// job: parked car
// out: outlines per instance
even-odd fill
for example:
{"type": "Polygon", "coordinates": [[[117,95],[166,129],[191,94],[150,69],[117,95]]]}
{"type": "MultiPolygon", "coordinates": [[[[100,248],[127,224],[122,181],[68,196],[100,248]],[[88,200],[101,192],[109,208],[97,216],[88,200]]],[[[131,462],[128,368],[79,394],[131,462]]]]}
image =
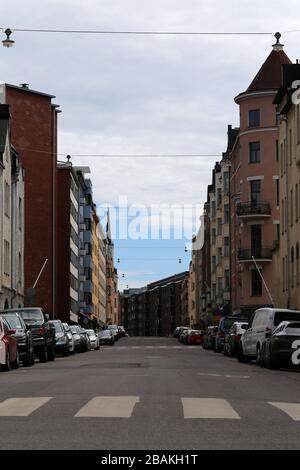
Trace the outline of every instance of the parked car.
{"type": "Polygon", "coordinates": [[[292,346],[294,342],[300,340],[300,321],[295,322],[293,321],[283,321],[278,326],[273,333],[267,333],[267,337],[262,344],[262,348],[260,365],[263,367],[265,366],[271,369],[279,369],[281,366],[292,367],[296,366],[292,362],[292,356],[295,350],[292,346]]]}
{"type": "Polygon", "coordinates": [[[66,324],[68,323],[63,323],[63,327],[67,337],[68,347],[69,354],[74,354],[75,352],[75,342],[74,337],[70,328],[70,325],[66,324]]]}
{"type": "Polygon", "coordinates": [[[17,368],[19,365],[19,359],[18,346],[17,339],[13,336],[17,331],[14,329],[10,329],[8,324],[4,318],[0,316],[0,365],[1,371],[8,371],[12,368],[17,368]]]}
{"type": "Polygon", "coordinates": [[[176,338],[178,338],[180,335],[183,329],[187,329],[187,327],[179,326],[175,328],[173,335],[176,338]]]}
{"type": "Polygon", "coordinates": [[[215,339],[218,328],[217,326],[209,326],[204,334],[203,341],[202,347],[205,349],[213,350],[215,347],[215,339]]]}
{"type": "Polygon", "coordinates": [[[214,347],[215,352],[222,352],[224,347],[225,337],[225,336],[229,331],[234,322],[239,321],[246,321],[245,319],[241,319],[236,317],[237,316],[225,316],[227,317],[222,317],[219,322],[215,340],[215,349],[214,347]]]}
{"type": "Polygon", "coordinates": [[[118,327],[117,325],[109,325],[108,324],[107,329],[111,330],[114,336],[116,342],[119,338],[119,334],[118,327]]]}
{"type": "Polygon", "coordinates": [[[18,351],[20,360],[24,366],[30,366],[34,364],[33,340],[31,330],[25,325],[24,321],[20,315],[16,312],[0,311],[0,315],[5,319],[8,325],[11,330],[15,329],[15,334],[10,335],[16,338],[18,345],[18,351]]]}
{"type": "Polygon", "coordinates": [[[223,351],[225,356],[233,357],[237,355],[238,347],[240,340],[242,336],[245,332],[247,328],[248,323],[246,322],[234,322],[229,331],[225,336],[224,349],[223,351]]]}
{"type": "Polygon", "coordinates": [[[100,348],[98,336],[93,329],[88,329],[87,331],[86,329],[88,340],[88,349],[91,350],[99,350],[100,348]]]}
{"type": "Polygon", "coordinates": [[[78,326],[79,330],[80,338],[80,350],[81,352],[85,352],[88,351],[88,338],[86,330],[80,326],[78,326]]]}
{"type": "Polygon", "coordinates": [[[19,314],[23,319],[25,323],[31,330],[33,341],[34,354],[39,358],[40,362],[47,362],[48,360],[53,361],[55,357],[55,329],[49,322],[49,317],[45,314],[41,308],[29,307],[31,308],[22,308],[16,309],[6,310],[6,312],[15,312],[19,314]]]}
{"type": "Polygon", "coordinates": [[[126,332],[123,326],[118,326],[118,334],[119,338],[123,337],[128,336],[126,333],[126,332]]]}
{"type": "Polygon", "coordinates": [[[178,337],[178,341],[182,343],[185,343],[185,338],[188,333],[191,330],[187,327],[183,329],[182,328],[180,335],[178,337]]]}
{"type": "Polygon", "coordinates": [[[275,308],[260,308],[254,312],[249,322],[248,327],[241,339],[238,349],[237,357],[240,362],[246,362],[255,359],[257,364],[259,364],[261,360],[262,344],[270,334],[272,334],[282,321],[300,321],[300,311],[275,308]]]}
{"type": "Polygon", "coordinates": [[[103,329],[105,330],[101,330],[98,335],[99,337],[99,344],[108,344],[112,346],[113,346],[115,341],[114,336],[111,330],[109,329],[103,329]]]}
{"type": "Polygon", "coordinates": [[[203,341],[203,331],[201,330],[189,330],[189,332],[186,336],[185,338],[186,342],[185,344],[192,345],[202,345],[203,341]]]}
{"type": "Polygon", "coordinates": [[[69,354],[69,343],[67,335],[62,322],[60,321],[62,320],[50,320],[49,323],[54,326],[55,330],[55,338],[56,342],[55,347],[55,352],[56,354],[60,354],[65,357],[69,354]]]}
{"type": "Polygon", "coordinates": [[[75,352],[81,352],[81,346],[82,342],[79,327],[78,325],[70,325],[70,330],[72,334],[74,343],[75,352]]]}

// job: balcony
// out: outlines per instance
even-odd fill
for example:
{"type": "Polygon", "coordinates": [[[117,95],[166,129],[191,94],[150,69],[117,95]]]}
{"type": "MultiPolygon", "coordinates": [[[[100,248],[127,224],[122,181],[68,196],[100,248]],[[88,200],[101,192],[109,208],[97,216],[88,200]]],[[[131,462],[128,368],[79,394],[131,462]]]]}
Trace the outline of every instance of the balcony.
{"type": "Polygon", "coordinates": [[[242,249],[238,251],[238,260],[244,262],[251,262],[253,261],[252,256],[256,261],[263,262],[270,262],[272,259],[272,248],[262,248],[258,250],[248,249],[242,249]]]}
{"type": "Polygon", "coordinates": [[[239,203],[237,206],[237,213],[238,217],[270,217],[271,215],[271,208],[269,203],[265,202],[249,202],[245,203],[239,203]]]}

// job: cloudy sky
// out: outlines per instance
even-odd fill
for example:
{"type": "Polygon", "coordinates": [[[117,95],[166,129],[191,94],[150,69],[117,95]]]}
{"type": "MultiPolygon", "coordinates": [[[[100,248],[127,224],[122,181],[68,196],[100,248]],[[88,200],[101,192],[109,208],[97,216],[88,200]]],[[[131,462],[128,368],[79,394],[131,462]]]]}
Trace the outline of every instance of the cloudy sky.
{"type": "MultiPolygon", "coordinates": [[[[194,230],[192,212],[198,217],[199,208],[204,202],[213,164],[226,148],[227,124],[238,125],[238,109],[233,100],[234,96],[246,88],[269,53],[274,40],[271,35],[250,36],[183,36],[62,34],[14,32],[15,45],[12,49],[0,48],[0,79],[11,84],[29,83],[31,88],[54,95],[62,110],[59,121],[59,151],[63,160],[65,154],[72,154],[73,164],[90,165],[95,199],[100,209],[110,204],[112,217],[129,224],[131,240],[116,232],[116,258],[120,258],[119,269],[121,286],[140,286],[164,276],[187,269],[190,254],[183,251],[194,230]],[[154,232],[159,225],[157,205],[177,206],[170,224],[175,227],[175,234],[171,232],[171,239],[139,240],[137,235],[144,231],[150,219],[154,232]],[[149,158],[142,155],[187,155],[191,154],[214,155],[210,157],[149,158]],[[129,219],[124,209],[117,210],[121,197],[128,202],[129,219]],[[196,209],[185,208],[184,234],[180,234],[183,204],[196,209]],[[95,154],[114,155],[139,155],[139,157],[90,157],[95,154]],[[150,205],[157,206],[148,219],[150,205]]],[[[12,0],[0,3],[1,28],[127,31],[240,32],[266,32],[287,31],[300,29],[298,0],[290,0],[283,5],[282,1],[230,0],[89,0],[84,2],[77,0],[12,0]]],[[[299,47],[300,32],[283,33],[282,39],[287,53],[293,61],[300,56],[299,47]]]]}

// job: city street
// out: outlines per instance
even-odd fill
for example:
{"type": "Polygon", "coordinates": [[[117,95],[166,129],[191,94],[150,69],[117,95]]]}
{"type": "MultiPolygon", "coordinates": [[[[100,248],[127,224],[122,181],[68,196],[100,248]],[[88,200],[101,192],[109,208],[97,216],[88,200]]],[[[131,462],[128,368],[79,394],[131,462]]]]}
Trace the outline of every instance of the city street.
{"type": "Polygon", "coordinates": [[[111,449],[138,450],[163,449],[168,450],[223,449],[299,449],[300,423],[300,373],[293,371],[272,371],[260,368],[253,364],[239,364],[236,359],[230,359],[198,346],[183,346],[174,338],[129,338],[120,339],[114,346],[101,346],[100,350],[63,358],[45,364],[37,363],[32,367],[0,374],[0,449],[111,449]]]}

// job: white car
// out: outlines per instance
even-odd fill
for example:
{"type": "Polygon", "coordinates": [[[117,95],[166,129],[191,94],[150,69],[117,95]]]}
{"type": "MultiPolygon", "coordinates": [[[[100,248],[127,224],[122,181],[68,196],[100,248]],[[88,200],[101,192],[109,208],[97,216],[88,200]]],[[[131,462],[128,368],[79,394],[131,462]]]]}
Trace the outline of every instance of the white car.
{"type": "Polygon", "coordinates": [[[89,330],[86,330],[88,337],[88,349],[93,350],[91,349],[98,350],[99,350],[100,347],[99,342],[99,338],[95,331],[91,329],[87,329],[89,330]]]}
{"type": "Polygon", "coordinates": [[[257,364],[261,364],[261,355],[263,343],[266,339],[277,327],[282,321],[300,321],[300,311],[277,308],[260,308],[254,312],[249,322],[247,329],[241,338],[237,354],[238,362],[247,362],[255,359],[257,364]]]}

